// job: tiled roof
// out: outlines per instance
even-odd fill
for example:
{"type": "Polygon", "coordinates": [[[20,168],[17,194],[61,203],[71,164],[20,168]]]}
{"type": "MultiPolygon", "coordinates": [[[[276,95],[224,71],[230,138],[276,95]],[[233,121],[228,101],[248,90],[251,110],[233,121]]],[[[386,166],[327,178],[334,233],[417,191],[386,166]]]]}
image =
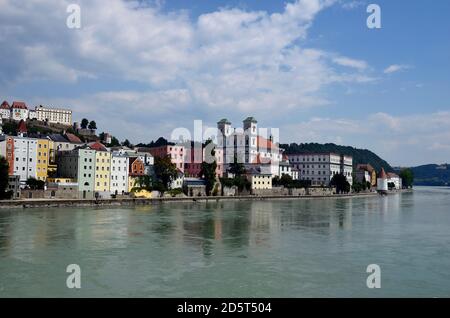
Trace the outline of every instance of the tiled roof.
{"type": "Polygon", "coordinates": [[[11,107],[17,109],[28,109],[25,103],[23,102],[14,101],[11,107]]]}
{"type": "Polygon", "coordinates": [[[104,145],[99,142],[93,142],[89,144],[89,147],[94,150],[99,151],[107,151],[107,149],[104,145]]]}
{"type": "Polygon", "coordinates": [[[1,105],[0,104],[0,109],[10,109],[10,106],[8,102],[7,101],[3,101],[1,105]]]}
{"type": "Polygon", "coordinates": [[[371,173],[375,169],[369,164],[358,164],[357,166],[357,170],[365,170],[371,173]]]}
{"type": "Polygon", "coordinates": [[[278,149],[278,148],[272,141],[267,139],[260,136],[258,136],[257,139],[257,144],[259,148],[268,149],[278,149]]]}
{"type": "Polygon", "coordinates": [[[75,135],[71,133],[66,133],[65,136],[67,138],[69,142],[76,143],[82,143],[82,141],[75,135]]]}
{"type": "Polygon", "coordinates": [[[397,174],[393,173],[387,173],[388,178],[399,178],[399,176],[397,174]]]}
{"type": "Polygon", "coordinates": [[[49,135],[50,139],[55,142],[68,142],[68,140],[63,136],[59,134],[53,134],[49,135]]]}
{"type": "Polygon", "coordinates": [[[382,168],[380,174],[379,178],[383,179],[387,179],[387,176],[385,172],[384,168],[382,168]]]}
{"type": "Polygon", "coordinates": [[[27,128],[26,124],[24,120],[22,120],[19,122],[18,129],[17,127],[18,132],[22,133],[26,133],[27,132],[27,128]]]}

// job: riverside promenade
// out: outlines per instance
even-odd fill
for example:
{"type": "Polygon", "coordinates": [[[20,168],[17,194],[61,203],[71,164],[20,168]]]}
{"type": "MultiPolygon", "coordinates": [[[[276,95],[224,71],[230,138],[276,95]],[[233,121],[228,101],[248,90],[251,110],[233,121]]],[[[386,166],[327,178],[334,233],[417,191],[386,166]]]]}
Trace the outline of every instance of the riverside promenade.
{"type": "Polygon", "coordinates": [[[175,202],[213,202],[226,201],[267,200],[301,200],[316,199],[339,198],[346,198],[372,196],[378,196],[376,192],[368,193],[356,193],[344,194],[322,195],[312,195],[292,196],[288,195],[280,196],[258,196],[254,195],[240,196],[217,196],[185,197],[172,197],[146,198],[131,198],[109,199],[101,199],[97,200],[93,199],[34,199],[8,200],[0,201],[0,209],[27,208],[58,207],[62,208],[69,207],[124,206],[148,205],[175,202]]]}

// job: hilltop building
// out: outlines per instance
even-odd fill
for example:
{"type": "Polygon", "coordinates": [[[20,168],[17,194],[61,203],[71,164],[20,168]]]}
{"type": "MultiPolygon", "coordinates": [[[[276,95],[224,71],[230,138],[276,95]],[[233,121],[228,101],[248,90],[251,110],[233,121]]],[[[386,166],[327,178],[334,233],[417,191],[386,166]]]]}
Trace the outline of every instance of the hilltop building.
{"type": "MultiPolygon", "coordinates": [[[[40,121],[44,121],[45,122],[70,126],[72,125],[72,111],[68,109],[51,108],[40,105],[35,108],[35,118],[40,121]]],[[[31,117],[30,115],[30,119],[32,119],[31,117]]]]}

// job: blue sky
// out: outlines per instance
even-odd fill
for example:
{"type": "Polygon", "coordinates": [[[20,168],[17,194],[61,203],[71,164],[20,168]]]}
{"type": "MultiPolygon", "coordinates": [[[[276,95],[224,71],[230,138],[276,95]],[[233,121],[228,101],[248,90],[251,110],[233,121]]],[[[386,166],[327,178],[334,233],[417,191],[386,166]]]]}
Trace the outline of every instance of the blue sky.
{"type": "Polygon", "coordinates": [[[383,1],[298,0],[282,1],[244,0],[237,1],[211,0],[184,1],[180,0],[150,1],[96,0],[63,1],[41,0],[20,1],[0,0],[0,75],[0,100],[24,100],[31,108],[39,104],[73,108],[75,121],[85,117],[96,120],[101,130],[111,132],[122,140],[127,138],[135,142],[147,142],[161,135],[168,137],[177,126],[193,129],[193,119],[201,119],[207,126],[214,126],[218,119],[226,117],[237,127],[246,116],[255,116],[262,127],[280,127],[280,142],[332,142],[371,149],[394,165],[412,165],[450,162],[450,23],[447,16],[450,11],[450,2],[445,0],[383,1]],[[69,3],[78,3],[81,8],[82,29],[76,30],[66,28],[66,8],[69,3]],[[368,30],[366,8],[370,2],[381,6],[382,29],[368,30]]]}

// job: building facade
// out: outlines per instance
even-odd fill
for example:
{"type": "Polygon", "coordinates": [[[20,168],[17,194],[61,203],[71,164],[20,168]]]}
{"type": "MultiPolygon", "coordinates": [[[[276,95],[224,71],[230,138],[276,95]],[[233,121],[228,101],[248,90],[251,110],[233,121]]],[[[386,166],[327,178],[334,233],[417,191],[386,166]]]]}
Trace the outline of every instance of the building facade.
{"type": "Polygon", "coordinates": [[[49,173],[49,168],[51,156],[51,151],[52,147],[51,145],[52,141],[48,139],[38,139],[37,142],[37,154],[36,171],[37,179],[42,181],[46,181],[49,173]]]}
{"type": "Polygon", "coordinates": [[[60,124],[70,126],[72,125],[72,111],[67,109],[51,108],[40,105],[35,108],[35,116],[37,120],[41,121],[45,121],[51,123],[60,124]]]}
{"type": "Polygon", "coordinates": [[[123,194],[128,192],[129,188],[128,180],[129,176],[129,158],[127,154],[115,151],[117,152],[112,152],[111,165],[111,171],[110,192],[113,194],[123,194]]]}
{"type": "Polygon", "coordinates": [[[334,153],[302,153],[300,154],[289,154],[288,157],[291,165],[299,170],[299,178],[302,180],[309,180],[313,186],[328,186],[334,175],[339,174],[343,174],[351,186],[353,182],[352,174],[353,170],[353,161],[351,156],[342,155],[334,153]]]}
{"type": "Polygon", "coordinates": [[[176,145],[167,145],[165,146],[156,147],[152,148],[149,148],[148,152],[149,151],[153,157],[160,157],[160,158],[168,156],[171,160],[172,163],[175,164],[176,168],[183,172],[184,172],[184,146],[176,145]]]}
{"type": "Polygon", "coordinates": [[[218,131],[217,138],[217,147],[222,151],[223,172],[227,171],[230,163],[234,162],[235,157],[239,163],[247,164],[266,164],[270,165],[270,170],[273,177],[279,174],[279,163],[282,159],[282,150],[273,140],[272,135],[267,139],[259,134],[257,122],[254,117],[248,117],[243,122],[243,129],[236,129],[231,126],[231,122],[226,119],[220,120],[217,124],[218,131]]]}
{"type": "Polygon", "coordinates": [[[24,185],[26,181],[30,178],[37,178],[36,170],[37,156],[37,146],[38,140],[36,139],[21,137],[12,137],[13,141],[13,154],[14,158],[13,165],[13,175],[19,175],[21,184],[24,185]]]}
{"type": "Polygon", "coordinates": [[[69,178],[77,180],[78,185],[79,197],[82,198],[90,199],[94,198],[95,180],[96,151],[92,149],[87,145],[83,145],[71,151],[63,151],[58,153],[58,177],[69,178]]]}
{"type": "Polygon", "coordinates": [[[29,113],[28,108],[24,102],[22,102],[14,101],[11,106],[11,119],[18,121],[22,120],[26,121],[28,118],[29,113]]]}

